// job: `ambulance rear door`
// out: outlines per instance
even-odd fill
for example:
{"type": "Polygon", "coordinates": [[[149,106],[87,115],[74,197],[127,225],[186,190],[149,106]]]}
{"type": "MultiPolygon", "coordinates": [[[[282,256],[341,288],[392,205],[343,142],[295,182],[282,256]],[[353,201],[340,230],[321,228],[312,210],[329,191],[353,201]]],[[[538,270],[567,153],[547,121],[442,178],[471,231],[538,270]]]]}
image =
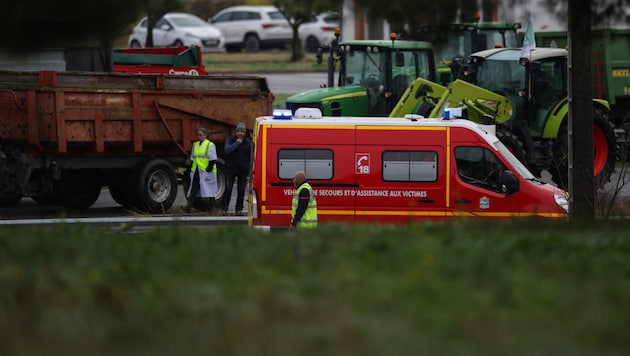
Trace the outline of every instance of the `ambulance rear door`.
{"type": "Polygon", "coordinates": [[[303,125],[295,129],[290,126],[275,125],[268,133],[269,140],[267,156],[266,176],[268,176],[266,202],[269,211],[273,214],[288,215],[282,218],[290,222],[291,204],[295,190],[292,179],[296,171],[305,171],[309,183],[315,192],[318,206],[318,221],[322,223],[331,222],[354,222],[355,196],[356,183],[353,176],[354,139],[354,126],[328,126],[315,123],[314,125],[303,125]]]}

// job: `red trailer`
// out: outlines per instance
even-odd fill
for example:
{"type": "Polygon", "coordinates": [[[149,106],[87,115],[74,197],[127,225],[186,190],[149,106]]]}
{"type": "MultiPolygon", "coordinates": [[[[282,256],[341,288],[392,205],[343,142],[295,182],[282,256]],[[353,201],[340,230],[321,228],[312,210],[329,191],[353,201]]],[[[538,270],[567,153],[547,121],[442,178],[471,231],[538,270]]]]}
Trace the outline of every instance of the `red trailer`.
{"type": "MultiPolygon", "coordinates": [[[[55,201],[71,208],[87,208],[96,201],[103,186],[108,186],[112,196],[118,203],[151,213],[164,213],[172,206],[177,194],[177,169],[183,168],[192,146],[194,129],[201,127],[208,129],[210,139],[217,144],[220,157],[224,141],[238,123],[243,121],[251,131],[256,117],[271,114],[273,99],[265,78],[252,76],[189,76],[79,72],[59,72],[51,71],[29,72],[0,71],[0,206],[14,205],[25,195],[41,202],[55,201]]],[[[223,191],[223,176],[219,170],[219,192],[223,191]]]]}
{"type": "Polygon", "coordinates": [[[113,70],[116,72],[136,74],[140,73],[157,74],[186,75],[190,75],[195,76],[208,74],[203,64],[201,49],[197,46],[186,47],[137,48],[130,48],[114,49],[112,53],[113,70]]]}

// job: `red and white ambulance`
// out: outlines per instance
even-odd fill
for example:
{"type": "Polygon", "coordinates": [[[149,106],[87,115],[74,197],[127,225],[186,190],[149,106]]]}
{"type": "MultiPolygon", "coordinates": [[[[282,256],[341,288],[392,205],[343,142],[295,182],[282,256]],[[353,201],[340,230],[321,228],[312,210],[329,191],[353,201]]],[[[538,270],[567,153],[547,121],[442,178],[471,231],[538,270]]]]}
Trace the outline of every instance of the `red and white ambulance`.
{"type": "Polygon", "coordinates": [[[434,220],[459,217],[509,218],[537,216],[548,218],[566,218],[568,214],[567,193],[536,178],[494,135],[492,126],[484,126],[462,119],[423,118],[417,115],[409,115],[404,118],[322,117],[318,109],[299,109],[293,117],[289,113],[258,118],[254,133],[255,148],[250,205],[250,222],[255,227],[287,227],[291,219],[291,203],[294,192],[292,179],[295,171],[304,170],[317,198],[319,223],[335,222],[358,223],[404,223],[429,219],[434,220]]]}

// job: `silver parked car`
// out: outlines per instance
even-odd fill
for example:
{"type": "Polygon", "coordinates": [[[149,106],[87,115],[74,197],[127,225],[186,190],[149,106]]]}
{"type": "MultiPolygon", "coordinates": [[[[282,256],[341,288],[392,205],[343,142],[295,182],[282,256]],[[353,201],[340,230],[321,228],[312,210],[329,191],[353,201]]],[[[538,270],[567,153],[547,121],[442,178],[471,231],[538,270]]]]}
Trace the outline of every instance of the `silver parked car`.
{"type": "MultiPolygon", "coordinates": [[[[174,47],[198,45],[205,52],[225,50],[225,40],[220,30],[211,25],[194,15],[185,13],[167,13],[157,21],[153,31],[153,41],[155,47],[163,47],[172,46],[174,47]]],[[[145,17],[137,24],[129,38],[129,47],[136,48],[145,47],[146,43],[147,29],[147,18],[145,17]]]]}
{"type": "Polygon", "coordinates": [[[208,20],[211,24],[220,29],[225,37],[227,51],[238,51],[244,48],[249,52],[255,52],[264,48],[284,48],[292,42],[292,30],[289,23],[282,13],[275,6],[235,6],[224,9],[220,11],[208,20]]]}
{"type": "Polygon", "coordinates": [[[298,29],[299,37],[304,46],[305,50],[311,52],[315,52],[319,46],[328,46],[335,37],[335,29],[340,28],[340,15],[336,12],[324,12],[315,16],[309,21],[302,24],[298,29]]]}

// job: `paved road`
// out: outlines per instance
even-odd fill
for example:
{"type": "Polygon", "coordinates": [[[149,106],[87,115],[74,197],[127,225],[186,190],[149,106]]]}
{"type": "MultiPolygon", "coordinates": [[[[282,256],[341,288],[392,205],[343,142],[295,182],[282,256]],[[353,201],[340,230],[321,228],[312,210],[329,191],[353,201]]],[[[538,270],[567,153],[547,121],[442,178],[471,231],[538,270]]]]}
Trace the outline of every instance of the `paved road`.
{"type": "MultiPolygon", "coordinates": [[[[248,218],[232,216],[228,217],[211,217],[206,213],[201,212],[189,214],[183,214],[179,208],[187,203],[181,185],[178,190],[177,198],[171,209],[164,214],[151,216],[146,214],[128,210],[114,201],[106,187],[102,190],[98,200],[88,209],[70,210],[58,205],[42,205],[29,198],[23,198],[16,206],[0,208],[0,225],[11,224],[48,223],[62,220],[68,222],[75,222],[98,223],[102,222],[121,223],[129,222],[164,223],[164,221],[183,220],[200,223],[246,223],[248,218]]],[[[232,198],[230,202],[230,212],[233,212],[236,199],[236,189],[234,189],[232,198]]],[[[248,204],[246,195],[244,204],[248,204]]]]}
{"type": "Polygon", "coordinates": [[[253,74],[259,76],[266,77],[271,90],[274,94],[296,94],[307,90],[319,88],[323,85],[327,85],[327,74],[324,72],[307,72],[303,73],[265,73],[253,74]]]}

